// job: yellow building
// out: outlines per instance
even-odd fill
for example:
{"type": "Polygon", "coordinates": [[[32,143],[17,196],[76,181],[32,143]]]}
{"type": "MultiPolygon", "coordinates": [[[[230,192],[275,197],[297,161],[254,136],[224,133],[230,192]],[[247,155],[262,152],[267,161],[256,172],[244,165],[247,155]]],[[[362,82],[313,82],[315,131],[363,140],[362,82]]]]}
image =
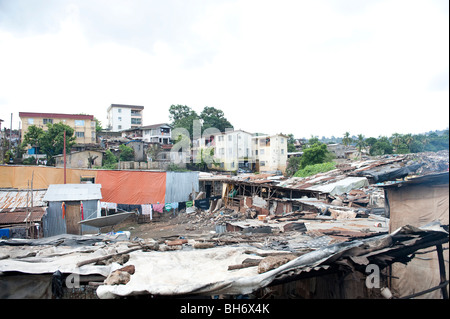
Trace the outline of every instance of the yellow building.
{"type": "Polygon", "coordinates": [[[69,126],[74,129],[77,145],[96,144],[96,123],[93,115],[62,114],[56,113],[43,113],[23,112],[19,112],[19,116],[21,120],[21,136],[23,141],[24,134],[28,131],[28,127],[33,125],[47,130],[47,123],[55,124],[60,122],[69,126]]]}

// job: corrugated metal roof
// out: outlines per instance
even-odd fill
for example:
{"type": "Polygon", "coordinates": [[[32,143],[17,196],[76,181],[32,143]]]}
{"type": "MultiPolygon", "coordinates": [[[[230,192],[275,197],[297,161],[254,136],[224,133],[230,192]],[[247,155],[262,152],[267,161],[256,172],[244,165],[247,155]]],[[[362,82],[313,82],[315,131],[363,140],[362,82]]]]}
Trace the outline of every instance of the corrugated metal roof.
{"type": "Polygon", "coordinates": [[[23,212],[16,212],[0,213],[0,225],[23,224],[21,223],[30,222],[37,222],[41,221],[42,218],[46,211],[46,207],[38,207],[34,208],[32,213],[28,219],[27,221],[27,217],[29,213],[30,212],[21,211],[23,212]]]}
{"type": "Polygon", "coordinates": [[[72,201],[89,200],[93,200],[102,199],[101,190],[101,184],[53,184],[49,186],[46,194],[43,199],[45,201],[72,201]]]}
{"type": "MultiPolygon", "coordinates": [[[[31,207],[31,193],[26,190],[4,190],[0,192],[0,212],[13,211],[18,209],[22,209],[27,207],[31,207]],[[27,200],[27,193],[28,195],[28,203],[27,200]]],[[[33,190],[33,207],[39,207],[46,206],[46,204],[43,200],[44,195],[45,197],[46,190],[33,190]]]]}

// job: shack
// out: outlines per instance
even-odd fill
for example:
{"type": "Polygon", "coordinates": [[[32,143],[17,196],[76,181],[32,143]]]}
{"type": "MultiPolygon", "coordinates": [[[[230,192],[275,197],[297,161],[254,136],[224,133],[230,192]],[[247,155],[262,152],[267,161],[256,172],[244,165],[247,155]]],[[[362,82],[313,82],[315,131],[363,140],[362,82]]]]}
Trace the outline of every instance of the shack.
{"type": "Polygon", "coordinates": [[[27,190],[7,189],[2,189],[0,192],[0,238],[39,238],[43,236],[42,229],[42,218],[45,213],[46,207],[46,203],[42,200],[47,190],[40,189],[38,190],[25,189],[27,190]]]}
{"type": "Polygon", "coordinates": [[[80,235],[90,233],[97,233],[97,228],[79,224],[80,221],[93,218],[100,217],[100,201],[102,197],[100,184],[54,184],[50,185],[42,201],[48,202],[48,206],[47,211],[43,218],[43,227],[44,237],[54,236],[61,234],[69,234],[80,235]]]}
{"type": "MultiPolygon", "coordinates": [[[[384,185],[386,209],[390,214],[389,233],[405,225],[411,225],[417,227],[421,227],[437,220],[448,232],[449,218],[449,171],[440,173],[426,175],[399,182],[394,182],[384,185]]],[[[395,293],[402,296],[415,294],[430,290],[427,294],[416,296],[420,298],[448,298],[448,281],[446,277],[449,271],[448,262],[449,258],[448,247],[448,235],[444,243],[436,243],[435,247],[420,250],[415,253],[415,257],[406,265],[399,263],[393,264],[391,268],[391,286],[395,293]]]]}

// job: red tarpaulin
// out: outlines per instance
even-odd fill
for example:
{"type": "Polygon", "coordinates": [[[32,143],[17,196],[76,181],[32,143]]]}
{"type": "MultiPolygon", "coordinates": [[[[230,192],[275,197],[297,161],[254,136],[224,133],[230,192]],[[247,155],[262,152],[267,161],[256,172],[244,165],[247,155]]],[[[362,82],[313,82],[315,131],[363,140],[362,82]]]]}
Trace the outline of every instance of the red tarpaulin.
{"type": "Polygon", "coordinates": [[[123,204],[133,204],[137,205],[142,204],[156,204],[157,202],[164,203],[166,187],[166,172],[132,171],[106,171],[97,171],[97,176],[96,183],[102,185],[101,189],[103,202],[111,202],[123,204]]]}

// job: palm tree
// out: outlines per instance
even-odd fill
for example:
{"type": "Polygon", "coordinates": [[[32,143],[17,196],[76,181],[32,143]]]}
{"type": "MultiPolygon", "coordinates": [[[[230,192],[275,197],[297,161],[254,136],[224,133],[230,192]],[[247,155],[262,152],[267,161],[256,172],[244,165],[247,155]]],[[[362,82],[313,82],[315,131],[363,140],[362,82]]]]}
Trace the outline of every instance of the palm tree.
{"type": "Polygon", "coordinates": [[[397,133],[395,133],[391,136],[392,144],[396,147],[396,151],[397,149],[400,144],[402,140],[402,138],[401,134],[397,133]]]}
{"type": "Polygon", "coordinates": [[[413,136],[411,135],[413,134],[407,134],[403,136],[403,140],[406,145],[407,145],[409,150],[411,150],[411,145],[414,140],[413,136]]]}
{"type": "Polygon", "coordinates": [[[346,149],[347,149],[350,144],[351,142],[352,144],[352,139],[350,138],[350,134],[349,132],[345,132],[344,137],[342,141],[346,149]]]}
{"type": "Polygon", "coordinates": [[[360,160],[362,156],[362,149],[368,144],[365,141],[365,137],[361,134],[358,135],[358,140],[356,141],[356,145],[359,151],[360,155],[360,160]]]}

